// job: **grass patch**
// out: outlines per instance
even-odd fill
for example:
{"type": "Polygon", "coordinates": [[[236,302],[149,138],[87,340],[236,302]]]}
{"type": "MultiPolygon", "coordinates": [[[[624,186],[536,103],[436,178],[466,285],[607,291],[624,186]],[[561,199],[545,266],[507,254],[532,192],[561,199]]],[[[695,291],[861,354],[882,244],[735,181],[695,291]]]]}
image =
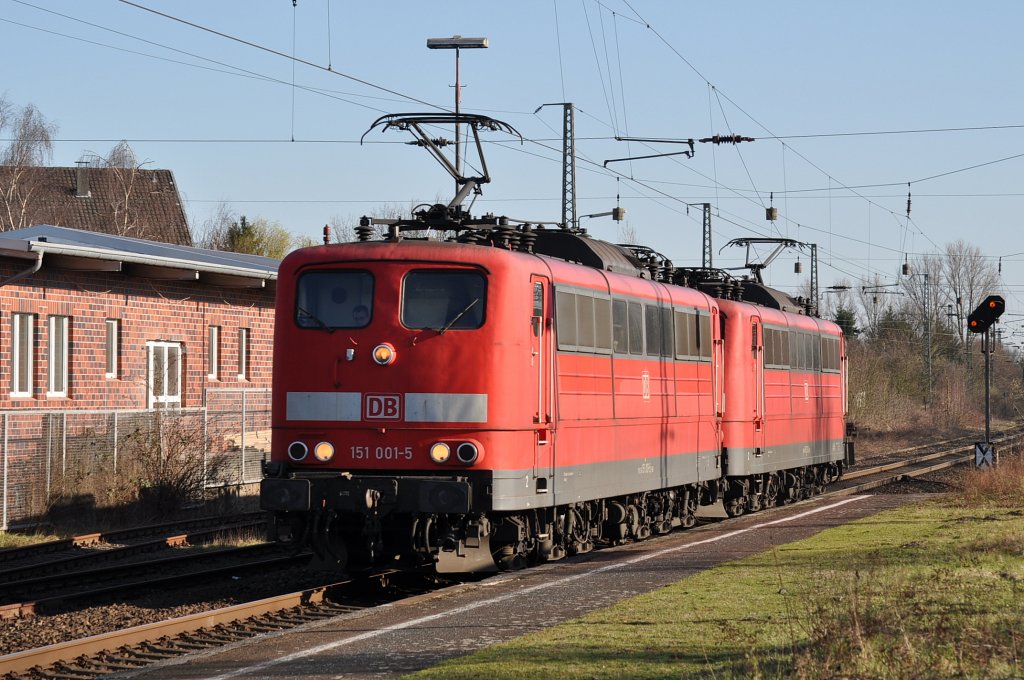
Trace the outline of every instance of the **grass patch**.
{"type": "Polygon", "coordinates": [[[32,532],[28,533],[16,532],[0,532],[0,550],[4,549],[21,547],[51,541],[58,540],[62,537],[43,532],[32,532]]]}
{"type": "Polygon", "coordinates": [[[261,528],[245,527],[234,529],[226,529],[212,537],[211,541],[204,545],[213,548],[236,548],[245,547],[267,543],[266,532],[261,528]]]}
{"type": "Polygon", "coordinates": [[[1024,678],[1024,494],[1012,491],[1024,476],[1024,466],[1017,481],[995,481],[995,477],[1015,475],[1006,459],[997,474],[969,482],[963,494],[885,512],[743,560],[726,564],[665,588],[623,602],[562,625],[479,651],[416,674],[415,678],[752,678],[1024,678]]]}

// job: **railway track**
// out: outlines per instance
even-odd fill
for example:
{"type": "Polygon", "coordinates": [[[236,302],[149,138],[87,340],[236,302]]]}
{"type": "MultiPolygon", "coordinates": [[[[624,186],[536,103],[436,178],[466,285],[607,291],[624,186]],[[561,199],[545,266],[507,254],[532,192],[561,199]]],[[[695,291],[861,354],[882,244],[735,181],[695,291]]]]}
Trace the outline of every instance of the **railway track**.
{"type": "Polygon", "coordinates": [[[262,544],[240,548],[222,549],[139,562],[106,566],[85,571],[66,572],[2,584],[3,598],[0,608],[0,620],[51,613],[114,595],[125,595],[144,590],[156,590],[226,576],[237,576],[256,571],[303,563],[309,560],[309,554],[294,554],[287,548],[274,544],[262,544]]]}
{"type": "Polygon", "coordinates": [[[192,538],[204,535],[214,535],[219,531],[230,531],[251,527],[259,527],[265,525],[264,512],[254,512],[226,517],[213,517],[159,524],[106,532],[89,533],[68,538],[12,548],[0,549],[0,580],[8,567],[1,566],[16,563],[20,566],[54,562],[54,555],[58,556],[57,560],[81,555],[83,550],[90,549],[97,551],[140,545],[164,543],[166,548],[185,544],[192,538]]]}
{"type": "Polygon", "coordinates": [[[290,629],[309,623],[359,611],[424,592],[431,588],[428,582],[394,589],[381,587],[378,592],[368,592],[367,584],[387,585],[390,578],[401,575],[394,572],[386,572],[359,579],[350,579],[296,592],[62,643],[0,657],[0,672],[9,680],[44,677],[87,679],[138,668],[164,660],[266,634],[290,629]]]}
{"type": "MultiPolygon", "coordinates": [[[[830,487],[825,495],[848,495],[872,490],[904,479],[919,477],[958,465],[974,463],[973,443],[969,444],[969,438],[963,438],[941,443],[948,448],[935,449],[937,445],[926,445],[905,451],[921,450],[921,452],[911,458],[881,463],[867,467],[859,467],[855,470],[846,473],[841,480],[830,487]]],[[[994,438],[994,444],[1005,445],[1021,441],[1024,436],[1024,430],[1000,435],[994,438]]]]}
{"type": "Polygon", "coordinates": [[[28,579],[38,580],[44,577],[53,577],[58,580],[58,575],[72,572],[76,574],[98,568],[98,565],[117,563],[128,565],[135,559],[172,548],[204,545],[230,533],[251,530],[256,530],[264,525],[263,521],[240,524],[228,525],[155,539],[118,547],[111,545],[103,549],[73,554],[40,562],[35,560],[40,554],[32,555],[32,559],[14,566],[0,569],[0,591],[8,590],[8,584],[28,579]]]}
{"type": "MultiPolygon", "coordinates": [[[[0,657],[0,672],[6,672],[5,678],[49,677],[90,678],[139,667],[189,653],[359,610],[372,604],[344,602],[348,595],[339,595],[340,591],[354,583],[350,580],[242,604],[0,657]],[[31,673],[43,668],[47,669],[45,676],[31,673]]],[[[864,492],[911,477],[918,477],[957,465],[973,462],[973,450],[965,441],[943,442],[947,448],[936,451],[926,449],[909,459],[882,463],[852,471],[828,490],[827,495],[845,495],[864,492]]],[[[996,441],[1004,446],[1024,438],[1024,431],[1000,437],[996,441]]],[[[377,575],[382,581],[395,575],[377,575]]]]}

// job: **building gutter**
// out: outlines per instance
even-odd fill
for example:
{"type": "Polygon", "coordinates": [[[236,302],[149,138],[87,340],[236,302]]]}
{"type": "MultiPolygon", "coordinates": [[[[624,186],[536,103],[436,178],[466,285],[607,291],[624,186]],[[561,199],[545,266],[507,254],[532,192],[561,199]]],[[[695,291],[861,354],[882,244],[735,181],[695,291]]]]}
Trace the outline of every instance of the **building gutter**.
{"type": "Polygon", "coordinates": [[[44,250],[40,249],[35,251],[35,260],[32,266],[0,282],[0,287],[2,287],[19,280],[33,275],[41,269],[45,252],[44,250]]]}
{"type": "MultiPolygon", "coordinates": [[[[252,269],[229,265],[221,265],[153,255],[146,255],[66,244],[50,243],[31,240],[9,239],[0,237],[0,255],[7,255],[17,257],[25,257],[24,253],[35,253],[39,259],[37,264],[41,266],[42,255],[44,251],[52,255],[64,255],[81,257],[99,260],[118,261],[126,263],[142,264],[171,269],[180,269],[268,281],[277,281],[277,271],[252,269]]],[[[0,282],[0,286],[39,270],[37,266],[34,271],[19,273],[7,281],[0,282]]]]}

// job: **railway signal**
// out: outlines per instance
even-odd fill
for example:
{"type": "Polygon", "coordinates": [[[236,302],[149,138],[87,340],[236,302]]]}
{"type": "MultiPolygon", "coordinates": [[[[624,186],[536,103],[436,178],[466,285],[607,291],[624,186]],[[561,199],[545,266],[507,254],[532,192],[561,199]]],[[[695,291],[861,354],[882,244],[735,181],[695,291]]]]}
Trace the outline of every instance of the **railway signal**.
{"type": "Polygon", "coordinates": [[[996,461],[996,453],[990,441],[990,391],[991,357],[992,349],[989,344],[989,336],[988,331],[991,325],[1001,316],[1005,309],[1005,300],[999,295],[989,295],[981,303],[968,317],[968,331],[975,333],[985,333],[982,350],[985,355],[985,441],[976,445],[982,454],[980,458],[976,457],[977,461],[996,461]]]}
{"type": "Polygon", "coordinates": [[[990,326],[1001,316],[1005,309],[1005,303],[1003,297],[996,295],[989,295],[968,317],[968,331],[976,333],[981,333],[987,331],[990,326]]]}

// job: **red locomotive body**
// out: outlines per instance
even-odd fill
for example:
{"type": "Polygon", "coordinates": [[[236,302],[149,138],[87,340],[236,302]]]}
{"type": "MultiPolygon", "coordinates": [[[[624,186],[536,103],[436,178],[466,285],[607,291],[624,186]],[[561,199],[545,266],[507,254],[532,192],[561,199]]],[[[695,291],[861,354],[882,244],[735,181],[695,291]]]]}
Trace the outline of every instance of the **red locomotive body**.
{"type": "Polygon", "coordinates": [[[846,368],[842,335],[836,325],[804,316],[795,300],[749,279],[736,280],[717,270],[682,269],[647,248],[598,242],[570,223],[552,231],[492,216],[473,218],[460,205],[489,180],[477,131],[487,129],[518,134],[499,120],[464,114],[392,114],[370,126],[410,131],[453,176],[460,190],[449,205],[421,206],[409,220],[362,220],[358,243],[302,249],[286,257],[279,270],[275,326],[272,454],[261,485],[261,506],[271,513],[273,530],[312,547],[319,561],[336,568],[409,563],[451,573],[511,568],[694,524],[698,505],[720,501],[731,515],[809,496],[837,477],[852,459],[852,444],[844,438],[846,368]],[[460,124],[475,141],[482,175],[466,177],[442,153],[428,126],[460,124]],[[387,238],[373,243],[374,226],[387,225],[387,238]],[[424,240],[423,231],[444,235],[447,241],[424,240]]]}
{"type": "MultiPolygon", "coordinates": [[[[261,491],[262,503],[297,540],[309,540],[321,559],[336,566],[366,566],[395,558],[429,564],[444,572],[487,570],[589,550],[598,541],[615,542],[692,525],[697,505],[723,498],[731,515],[803,496],[839,475],[842,468],[845,378],[841,334],[834,324],[746,303],[713,298],[697,290],[624,273],[629,258],[608,243],[572,237],[616,266],[599,268],[486,245],[407,240],[316,247],[295,252],[281,264],[278,283],[273,410],[273,450],[261,491]]],[[[550,231],[544,250],[569,236],[550,231]]]]}

